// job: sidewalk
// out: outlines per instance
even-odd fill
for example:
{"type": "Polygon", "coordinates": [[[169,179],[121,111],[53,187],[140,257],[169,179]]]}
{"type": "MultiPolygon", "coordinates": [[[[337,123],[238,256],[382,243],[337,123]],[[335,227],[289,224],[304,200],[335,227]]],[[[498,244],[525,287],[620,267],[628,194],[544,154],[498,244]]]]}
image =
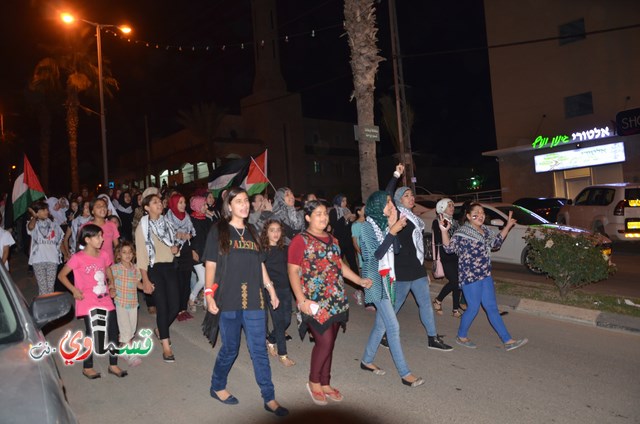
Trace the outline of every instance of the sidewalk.
{"type": "MultiPolygon", "coordinates": [[[[501,310],[514,311],[560,320],[573,322],[596,327],[640,334],[640,318],[557,304],[497,294],[498,304],[501,310]]],[[[39,293],[34,277],[28,272],[27,259],[21,252],[13,252],[10,263],[11,272],[15,282],[21,290],[28,302],[39,293]]],[[[437,280],[431,282],[432,297],[435,297],[444,284],[437,280]]],[[[528,285],[528,282],[509,278],[509,283],[516,284],[528,285]]]]}

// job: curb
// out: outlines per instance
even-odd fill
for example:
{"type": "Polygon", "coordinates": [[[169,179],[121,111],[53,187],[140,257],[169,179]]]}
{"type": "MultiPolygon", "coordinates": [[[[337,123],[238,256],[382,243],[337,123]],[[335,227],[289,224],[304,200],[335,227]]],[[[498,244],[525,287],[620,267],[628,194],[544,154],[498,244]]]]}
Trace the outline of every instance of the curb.
{"type": "MultiPolygon", "coordinates": [[[[633,334],[640,335],[640,318],[624,315],[605,312],[571,306],[533,300],[514,296],[497,294],[497,300],[499,308],[535,315],[542,317],[577,323],[610,330],[627,332],[633,334]]],[[[442,283],[431,280],[430,284],[432,291],[439,292],[443,285],[442,283]]],[[[517,285],[519,281],[510,279],[511,282],[517,285]]],[[[525,280],[520,284],[528,284],[525,280]]]]}

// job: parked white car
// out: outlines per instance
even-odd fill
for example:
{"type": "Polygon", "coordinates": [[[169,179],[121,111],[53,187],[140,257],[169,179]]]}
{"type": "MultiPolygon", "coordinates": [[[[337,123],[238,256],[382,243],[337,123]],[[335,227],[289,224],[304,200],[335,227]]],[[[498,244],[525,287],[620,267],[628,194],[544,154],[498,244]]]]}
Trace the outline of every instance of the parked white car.
{"type": "MultiPolygon", "coordinates": [[[[524,238],[526,231],[530,228],[546,228],[575,234],[590,233],[584,229],[563,225],[553,224],[536,214],[522,207],[505,203],[481,203],[486,213],[485,225],[501,230],[504,226],[508,219],[508,214],[511,210],[517,222],[510,232],[499,250],[492,251],[491,256],[492,261],[498,263],[519,264],[523,265],[533,273],[539,274],[539,271],[530,267],[527,258],[529,248],[524,238]]],[[[425,233],[425,251],[430,251],[432,222],[436,217],[435,209],[431,209],[419,215],[426,224],[425,233]]],[[[600,234],[598,240],[604,254],[611,255],[611,240],[600,234]]],[[[462,215],[462,203],[458,202],[455,206],[454,218],[459,220],[462,215]]]]}
{"type": "Polygon", "coordinates": [[[640,183],[618,183],[616,184],[607,184],[593,185],[583,189],[571,203],[563,206],[558,213],[558,223],[566,224],[585,228],[604,235],[615,241],[640,241],[640,183]]]}

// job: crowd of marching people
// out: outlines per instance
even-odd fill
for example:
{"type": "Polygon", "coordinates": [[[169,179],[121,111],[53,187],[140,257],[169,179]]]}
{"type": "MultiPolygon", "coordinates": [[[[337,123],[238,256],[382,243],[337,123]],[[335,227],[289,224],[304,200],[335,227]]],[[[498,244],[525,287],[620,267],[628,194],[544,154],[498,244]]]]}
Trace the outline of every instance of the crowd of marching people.
{"type": "MultiPolygon", "coordinates": [[[[204,188],[188,195],[171,189],[114,190],[92,197],[88,191],[37,201],[31,205],[21,227],[13,229],[27,252],[40,295],[54,292],[57,280],[76,298],[75,314],[91,332],[89,311],[96,306],[107,310],[108,341],[121,346],[131,342],[136,333],[140,297],[156,321],[154,332],[162,350],[162,361],[175,362],[170,330],[175,321],[190,321],[200,307],[216,318],[220,347],[211,375],[210,396],[226,405],[238,404],[238,400],[227,388],[228,376],[239,351],[243,330],[265,410],[281,417],[289,413],[276,399],[269,357],[273,357],[286,368],[305,361],[310,369],[306,388],[313,403],[320,405],[343,401],[345,397],[331,381],[333,352],[339,330],[345,327],[349,317],[349,303],[345,289],[346,280],[355,288],[354,301],[376,315],[359,367],[378,376],[387,373],[373,362],[380,346],[388,347],[401,383],[411,388],[423,385],[426,380],[412,373],[402,350],[401,327],[396,315],[412,291],[426,332],[425,347],[444,352],[454,349],[437,334],[435,314],[442,314],[442,301],[450,292],[453,297],[453,316],[461,319],[456,344],[476,349],[468,330],[482,305],[491,323],[507,351],[523,346],[528,339],[513,339],[497,309],[489,256],[491,249],[499,248],[515,221],[511,217],[499,234],[484,225],[484,212],[478,203],[467,203],[461,223],[453,219],[453,201],[444,198],[436,204],[437,219],[427,224],[412,212],[416,198],[409,187],[397,186],[405,168],[398,164],[385,190],[378,191],[350,210],[346,196],[338,194],[330,205],[309,193],[297,199],[288,187],[277,188],[271,199],[264,193],[250,195],[243,188],[233,187],[215,194],[204,188]],[[448,283],[432,301],[426,267],[423,234],[426,225],[431,225],[435,250],[440,256],[448,283]],[[314,342],[310,360],[289,357],[287,347],[292,316],[297,318],[298,335],[314,342]]],[[[15,243],[13,235],[0,227],[0,250],[3,264],[8,267],[9,248],[15,243]]],[[[109,373],[121,378],[129,373],[118,365],[118,355],[109,355],[109,373]]],[[[82,374],[89,379],[100,378],[90,355],[84,362],[82,374]]],[[[140,365],[140,356],[125,358],[130,368],[140,365]]]]}

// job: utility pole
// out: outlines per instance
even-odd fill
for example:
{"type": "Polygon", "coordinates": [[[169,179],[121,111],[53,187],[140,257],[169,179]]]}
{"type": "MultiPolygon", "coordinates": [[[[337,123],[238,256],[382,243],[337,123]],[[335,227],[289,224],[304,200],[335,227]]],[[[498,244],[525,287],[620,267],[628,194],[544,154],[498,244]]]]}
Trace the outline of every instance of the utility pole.
{"type": "Polygon", "coordinates": [[[398,136],[400,151],[400,160],[405,166],[405,171],[403,176],[404,184],[410,188],[415,193],[414,168],[410,137],[410,133],[404,80],[402,66],[402,61],[400,57],[400,47],[395,0],[389,0],[390,31],[391,35],[392,58],[394,78],[394,89],[395,93],[398,136]]]}

